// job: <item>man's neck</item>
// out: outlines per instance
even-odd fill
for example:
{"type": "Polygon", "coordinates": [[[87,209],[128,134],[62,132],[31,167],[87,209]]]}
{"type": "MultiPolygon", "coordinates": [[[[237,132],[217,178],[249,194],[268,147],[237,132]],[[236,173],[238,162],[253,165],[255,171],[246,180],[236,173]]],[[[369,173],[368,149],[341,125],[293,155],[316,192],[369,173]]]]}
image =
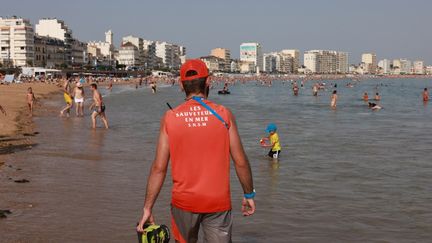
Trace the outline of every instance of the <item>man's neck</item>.
{"type": "Polygon", "coordinates": [[[193,98],[191,97],[198,97],[207,98],[204,94],[200,93],[196,93],[194,94],[189,94],[186,98],[186,100],[189,100],[193,98]]]}

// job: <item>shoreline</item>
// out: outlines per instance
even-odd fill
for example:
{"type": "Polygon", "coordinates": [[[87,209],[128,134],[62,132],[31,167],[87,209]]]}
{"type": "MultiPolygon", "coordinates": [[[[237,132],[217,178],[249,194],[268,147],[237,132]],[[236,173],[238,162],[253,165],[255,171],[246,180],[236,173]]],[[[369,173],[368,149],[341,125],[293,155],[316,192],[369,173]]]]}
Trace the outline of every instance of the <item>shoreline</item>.
{"type": "Polygon", "coordinates": [[[38,101],[38,104],[36,104],[34,113],[38,115],[46,108],[40,105],[45,100],[50,98],[60,92],[60,88],[54,84],[32,83],[26,83],[22,84],[0,85],[0,103],[6,111],[7,115],[0,114],[0,172],[5,163],[6,157],[10,154],[32,148],[35,144],[32,140],[32,137],[36,136],[38,132],[34,130],[34,123],[33,118],[28,115],[26,97],[28,87],[32,87],[34,93],[38,101]]]}

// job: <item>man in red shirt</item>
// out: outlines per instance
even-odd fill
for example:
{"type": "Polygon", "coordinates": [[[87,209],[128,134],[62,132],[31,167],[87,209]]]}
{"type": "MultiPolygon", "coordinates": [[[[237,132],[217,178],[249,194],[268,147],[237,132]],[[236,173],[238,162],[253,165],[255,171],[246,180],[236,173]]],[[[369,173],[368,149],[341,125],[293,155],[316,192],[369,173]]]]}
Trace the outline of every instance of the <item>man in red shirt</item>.
{"type": "Polygon", "coordinates": [[[244,216],[251,216],[255,211],[253,180],[250,165],[240,139],[235,119],[230,110],[206,99],[208,95],[210,82],[207,66],[200,60],[189,60],[180,68],[180,85],[186,94],[186,101],[178,107],[167,112],[162,120],[156,154],[147,184],[147,189],[142,216],[136,231],[143,232],[144,223],[154,223],[152,209],[163,184],[167,171],[169,159],[171,162],[171,166],[173,183],[171,208],[172,222],[172,231],[177,242],[196,242],[201,227],[205,242],[231,242],[232,223],[230,189],[230,154],[233,160],[236,171],[244,192],[242,204],[242,212],[244,216]]]}

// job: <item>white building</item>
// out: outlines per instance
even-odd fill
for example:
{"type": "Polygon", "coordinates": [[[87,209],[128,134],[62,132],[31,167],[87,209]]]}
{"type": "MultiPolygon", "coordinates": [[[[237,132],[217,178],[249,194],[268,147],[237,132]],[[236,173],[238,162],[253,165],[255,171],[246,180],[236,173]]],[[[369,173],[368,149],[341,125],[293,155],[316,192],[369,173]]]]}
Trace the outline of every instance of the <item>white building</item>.
{"type": "Polygon", "coordinates": [[[406,59],[399,59],[400,65],[400,74],[411,74],[412,72],[412,64],[410,60],[406,59]]]}
{"type": "Polygon", "coordinates": [[[276,63],[278,56],[279,55],[275,52],[271,52],[273,53],[267,53],[263,54],[263,70],[261,71],[268,73],[272,73],[276,72],[276,63]]]}
{"type": "Polygon", "coordinates": [[[304,67],[312,73],[329,74],[344,73],[348,73],[348,53],[344,52],[340,52],[328,50],[312,50],[304,52],[304,67]]]}
{"type": "Polygon", "coordinates": [[[304,55],[304,65],[306,68],[306,70],[308,70],[312,73],[317,73],[317,59],[318,53],[314,52],[305,52],[304,55]]]}
{"type": "Polygon", "coordinates": [[[413,65],[414,73],[417,74],[421,75],[425,74],[425,69],[424,62],[419,60],[415,61],[414,61],[413,65]]]}
{"type": "Polygon", "coordinates": [[[383,74],[390,74],[391,72],[391,61],[387,59],[383,59],[378,62],[378,66],[380,69],[380,73],[383,74]]]}
{"type": "Polygon", "coordinates": [[[138,48],[133,44],[129,42],[127,42],[122,44],[119,50],[118,59],[119,64],[124,65],[128,67],[134,67],[138,66],[141,62],[140,61],[140,54],[138,48]]]}
{"type": "Polygon", "coordinates": [[[109,62],[114,59],[114,52],[115,48],[113,44],[113,32],[109,29],[105,34],[105,41],[92,41],[87,44],[87,50],[90,55],[92,58],[98,60],[96,61],[101,61],[105,60],[109,62]]]}
{"type": "Polygon", "coordinates": [[[49,18],[45,19],[41,19],[35,27],[35,31],[37,35],[59,39],[65,43],[65,48],[64,52],[65,58],[65,64],[70,65],[81,65],[86,63],[88,49],[86,44],[80,41],[73,38],[72,34],[72,30],[70,30],[63,20],[61,20],[54,18],[49,18]]]}
{"type": "Polygon", "coordinates": [[[428,75],[432,75],[432,66],[426,66],[425,69],[426,74],[428,75]]]}
{"type": "Polygon", "coordinates": [[[290,55],[292,58],[292,68],[291,73],[297,73],[300,66],[300,54],[299,50],[293,49],[286,49],[279,52],[283,55],[290,55]]]}
{"type": "Polygon", "coordinates": [[[363,53],[362,56],[362,63],[366,64],[365,65],[364,68],[364,72],[367,73],[372,74],[376,74],[377,68],[377,63],[376,54],[374,53],[363,53]]]}
{"type": "Polygon", "coordinates": [[[26,66],[33,66],[34,60],[34,31],[30,21],[26,19],[13,17],[14,18],[0,18],[0,62],[4,64],[11,65],[19,67],[26,66]]]}
{"type": "Polygon", "coordinates": [[[254,66],[254,70],[251,72],[259,72],[264,69],[263,68],[263,57],[262,48],[260,44],[258,43],[242,43],[240,46],[240,61],[250,63],[248,62],[252,62],[254,66]]]}
{"type": "Polygon", "coordinates": [[[181,65],[181,59],[180,57],[182,53],[186,50],[177,45],[165,42],[157,41],[156,40],[155,53],[156,57],[162,58],[161,59],[164,67],[166,67],[172,69],[179,69],[181,65]]]}
{"type": "Polygon", "coordinates": [[[349,56],[347,52],[337,52],[336,55],[337,64],[336,65],[336,72],[341,74],[345,74],[349,73],[349,56]]]}

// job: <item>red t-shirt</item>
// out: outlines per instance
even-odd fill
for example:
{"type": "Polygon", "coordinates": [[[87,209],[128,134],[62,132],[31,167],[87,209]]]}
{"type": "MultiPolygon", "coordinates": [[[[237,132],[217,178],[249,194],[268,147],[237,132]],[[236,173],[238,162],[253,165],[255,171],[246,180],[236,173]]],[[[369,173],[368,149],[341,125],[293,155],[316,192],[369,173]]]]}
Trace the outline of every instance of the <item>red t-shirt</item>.
{"type": "MultiPolygon", "coordinates": [[[[165,120],[165,130],[168,135],[173,183],[172,196],[172,204],[176,207],[190,212],[205,213],[226,211],[231,209],[230,186],[230,150],[229,134],[227,127],[210,112],[196,101],[189,100],[184,103],[173,110],[166,113],[165,120]]],[[[230,122],[228,112],[226,108],[220,105],[215,104],[207,100],[202,100],[220,115],[230,127],[230,122]]]]}

